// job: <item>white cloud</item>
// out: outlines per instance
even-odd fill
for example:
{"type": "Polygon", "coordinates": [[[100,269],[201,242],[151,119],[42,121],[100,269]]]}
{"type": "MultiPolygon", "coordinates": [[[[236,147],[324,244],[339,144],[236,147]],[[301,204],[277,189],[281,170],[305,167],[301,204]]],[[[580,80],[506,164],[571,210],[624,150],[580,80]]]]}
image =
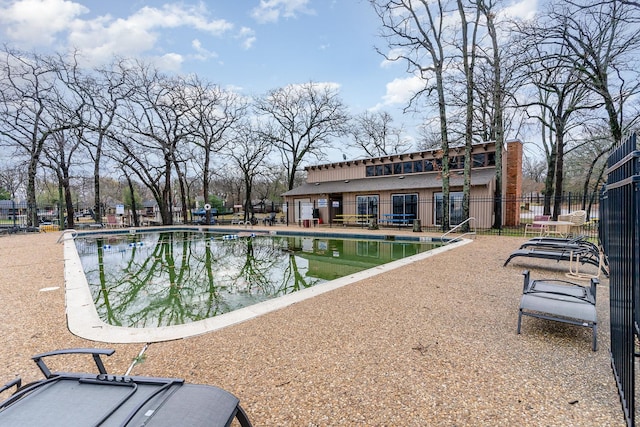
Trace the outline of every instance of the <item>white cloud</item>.
{"type": "Polygon", "coordinates": [[[252,10],[251,15],[254,19],[260,23],[277,22],[281,17],[286,18],[296,17],[298,13],[312,14],[316,13],[308,7],[309,0],[260,0],[259,5],[252,10]]]}
{"type": "Polygon", "coordinates": [[[242,27],[236,38],[242,39],[242,45],[243,49],[247,50],[251,48],[256,41],[255,32],[250,28],[246,27],[242,27]]]}
{"type": "Polygon", "coordinates": [[[144,28],[166,28],[189,27],[218,36],[233,28],[233,24],[221,19],[213,20],[208,20],[205,18],[208,13],[204,4],[197,6],[190,6],[182,4],[165,4],[161,9],[149,7],[144,7],[127,20],[137,27],[144,28]]]}
{"type": "Polygon", "coordinates": [[[210,51],[202,46],[202,42],[198,39],[194,39],[191,43],[192,47],[196,53],[194,57],[200,60],[206,60],[211,58],[215,58],[218,56],[217,53],[210,51]]]}
{"type": "Polygon", "coordinates": [[[168,71],[175,72],[179,71],[184,60],[184,58],[182,55],[175,53],[169,53],[154,59],[153,63],[161,69],[168,71]]]}
{"type": "MultiPolygon", "coordinates": [[[[209,13],[204,2],[197,5],[173,4],[166,4],[160,8],[144,7],[128,17],[115,18],[107,14],[91,19],[79,19],[80,15],[90,12],[86,7],[68,0],[17,0],[7,7],[0,6],[0,21],[8,38],[20,47],[49,46],[56,44],[65,44],[70,48],[77,49],[92,63],[108,60],[114,56],[135,56],[156,50],[161,37],[162,30],[184,28],[195,30],[213,36],[221,36],[233,30],[233,24],[223,19],[208,19],[209,13]]],[[[168,64],[179,64],[185,59],[177,53],[165,52],[162,61],[168,64]]],[[[196,50],[197,55],[212,54],[199,45],[192,45],[196,50]]]]}
{"type": "Polygon", "coordinates": [[[529,20],[534,18],[538,10],[538,0],[523,0],[522,1],[513,3],[507,7],[501,10],[500,14],[503,18],[520,19],[525,20],[529,20]]]}
{"type": "Polygon", "coordinates": [[[27,46],[42,45],[50,45],[55,42],[57,34],[68,29],[69,24],[74,22],[78,16],[90,12],[87,8],[78,3],[64,0],[21,0],[13,3],[6,7],[0,7],[0,23],[11,40],[18,41],[27,46]]]}
{"type": "Polygon", "coordinates": [[[379,109],[383,107],[394,105],[406,105],[414,94],[424,88],[425,83],[422,79],[416,76],[413,76],[405,78],[397,78],[386,84],[386,93],[383,97],[383,102],[375,106],[374,109],[379,109]]]}

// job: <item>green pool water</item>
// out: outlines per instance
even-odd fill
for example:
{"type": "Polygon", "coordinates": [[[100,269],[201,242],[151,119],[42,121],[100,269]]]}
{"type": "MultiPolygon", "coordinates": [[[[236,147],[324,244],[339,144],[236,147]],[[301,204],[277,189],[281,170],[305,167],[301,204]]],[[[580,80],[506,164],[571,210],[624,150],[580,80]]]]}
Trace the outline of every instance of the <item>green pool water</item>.
{"type": "Polygon", "coordinates": [[[327,237],[223,234],[198,231],[173,231],[133,234],[117,234],[99,237],[80,237],[76,239],[76,245],[98,314],[109,325],[142,328],[179,325],[209,318],[287,294],[432,249],[440,244],[409,241],[369,240],[327,237]]]}

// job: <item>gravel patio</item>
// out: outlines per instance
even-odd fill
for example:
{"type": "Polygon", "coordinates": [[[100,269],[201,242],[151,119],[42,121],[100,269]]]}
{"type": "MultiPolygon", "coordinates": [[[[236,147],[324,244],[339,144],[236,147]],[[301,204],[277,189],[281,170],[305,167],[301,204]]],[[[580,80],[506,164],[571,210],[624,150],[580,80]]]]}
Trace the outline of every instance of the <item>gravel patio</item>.
{"type": "MultiPolygon", "coordinates": [[[[471,244],[353,284],[222,330],[186,339],[148,344],[143,362],[135,365],[131,374],[186,378],[190,382],[217,385],[238,396],[254,426],[625,426],[609,358],[609,306],[608,281],[603,277],[598,289],[599,351],[591,351],[591,329],[524,317],[521,335],[515,334],[523,270],[529,269],[533,278],[563,278],[567,266],[551,261],[517,258],[503,268],[504,259],[526,239],[521,237],[478,236],[471,244]]],[[[73,335],[66,328],[63,259],[63,245],[56,243],[61,233],[10,234],[0,237],[0,297],[3,319],[0,323],[0,380],[2,384],[21,374],[25,382],[41,378],[30,357],[37,353],[68,347],[116,348],[116,353],[105,360],[108,371],[124,375],[145,344],[114,344],[88,341],[73,335]]],[[[90,362],[73,357],[52,361],[54,370],[90,370],[90,362]]],[[[377,232],[397,235],[396,229],[377,232]]]]}

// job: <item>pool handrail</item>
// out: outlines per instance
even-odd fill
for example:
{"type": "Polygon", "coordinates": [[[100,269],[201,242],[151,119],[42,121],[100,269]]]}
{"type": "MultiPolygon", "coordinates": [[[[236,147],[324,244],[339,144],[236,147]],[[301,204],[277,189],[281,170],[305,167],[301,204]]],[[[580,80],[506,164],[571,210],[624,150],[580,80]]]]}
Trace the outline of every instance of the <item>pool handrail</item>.
{"type": "Polygon", "coordinates": [[[440,237],[441,241],[446,245],[454,242],[459,240],[468,235],[476,235],[476,229],[475,225],[476,217],[470,217],[445,233],[440,237]],[[471,221],[473,221],[473,226],[471,231],[468,231],[450,240],[445,240],[446,236],[458,229],[467,223],[471,225],[471,221]]]}
{"type": "Polygon", "coordinates": [[[67,234],[68,233],[72,234],[72,239],[76,239],[75,238],[78,234],[77,230],[73,229],[66,229],[64,230],[63,230],[56,243],[62,243],[65,239],[65,237],[67,234]]]}

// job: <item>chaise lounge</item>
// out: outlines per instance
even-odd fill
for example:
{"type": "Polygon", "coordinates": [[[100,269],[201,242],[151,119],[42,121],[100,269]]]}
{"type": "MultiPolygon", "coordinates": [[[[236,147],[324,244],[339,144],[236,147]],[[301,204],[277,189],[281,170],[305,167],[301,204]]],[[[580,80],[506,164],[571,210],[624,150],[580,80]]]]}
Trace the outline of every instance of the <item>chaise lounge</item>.
{"type": "Polygon", "coordinates": [[[601,272],[608,276],[608,270],[606,261],[604,255],[597,246],[587,241],[576,239],[554,239],[533,239],[520,246],[520,248],[512,252],[502,266],[507,266],[513,258],[520,257],[537,258],[559,261],[566,261],[570,263],[569,269],[572,271],[577,269],[573,265],[583,264],[589,264],[598,268],[598,272],[601,272]]]}
{"type": "Polygon", "coordinates": [[[521,331],[522,316],[528,316],[561,322],[579,326],[583,326],[591,328],[593,332],[592,345],[592,350],[597,352],[597,324],[596,301],[596,288],[599,283],[598,278],[592,278],[590,287],[582,286],[571,282],[559,280],[539,280],[531,281],[529,271],[523,271],[524,278],[523,293],[520,303],[517,330],[518,335],[521,331]]]}
{"type": "Polygon", "coordinates": [[[235,418],[242,427],[252,427],[238,400],[230,393],[213,386],[185,383],[183,379],[108,375],[100,356],[113,354],[115,350],[99,349],[69,349],[40,354],[32,357],[44,375],[45,379],[21,387],[21,379],[17,378],[0,388],[0,393],[16,386],[17,392],[0,404],[0,425],[5,426],[134,426],[162,427],[167,426],[229,426],[235,418]],[[99,373],[81,373],[51,372],[42,359],[46,357],[71,354],[91,354],[99,373]]]}

